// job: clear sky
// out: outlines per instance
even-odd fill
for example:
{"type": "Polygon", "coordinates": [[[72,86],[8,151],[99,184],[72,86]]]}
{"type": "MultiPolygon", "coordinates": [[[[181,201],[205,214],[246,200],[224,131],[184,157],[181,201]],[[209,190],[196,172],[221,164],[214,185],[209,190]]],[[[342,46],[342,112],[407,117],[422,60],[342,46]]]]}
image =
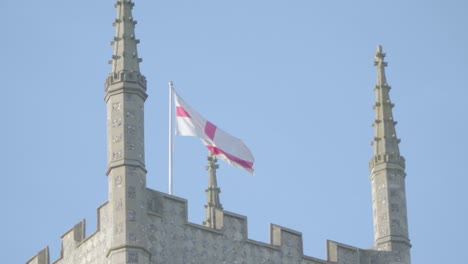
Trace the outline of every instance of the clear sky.
{"type": "MultiPolygon", "coordinates": [[[[390,85],[401,152],[406,158],[408,216],[413,263],[459,263],[467,244],[468,224],[468,136],[467,84],[468,68],[468,0],[361,1],[276,0],[238,1],[201,0],[149,1],[135,0],[134,17],[138,21],[136,33],[141,42],[138,55],[143,58],[141,70],[148,80],[148,97],[145,107],[146,158],[148,187],[167,193],[167,157],[168,81],[173,80],[178,91],[189,104],[206,118],[228,132],[244,140],[255,156],[255,177],[221,162],[217,181],[222,189],[221,201],[225,209],[248,217],[249,238],[269,242],[269,223],[275,223],[303,233],[305,255],[326,259],[325,240],[329,239],[363,248],[373,247],[372,212],[368,162],[372,155],[371,149],[374,93],[376,71],[372,60],[379,43],[387,54],[387,77],[390,85]]],[[[0,241],[2,263],[23,263],[48,244],[53,262],[60,254],[60,236],[83,218],[87,220],[87,235],[96,229],[96,209],[107,200],[106,153],[106,112],[104,100],[104,81],[110,71],[111,41],[114,34],[112,23],[115,17],[114,1],[0,0],[2,30],[0,40],[1,111],[3,115],[0,136],[3,144],[0,159],[2,185],[0,225],[3,231],[0,241]]],[[[196,138],[178,137],[175,143],[174,194],[188,200],[189,220],[195,223],[203,222],[207,173],[206,150],[196,138]]]]}

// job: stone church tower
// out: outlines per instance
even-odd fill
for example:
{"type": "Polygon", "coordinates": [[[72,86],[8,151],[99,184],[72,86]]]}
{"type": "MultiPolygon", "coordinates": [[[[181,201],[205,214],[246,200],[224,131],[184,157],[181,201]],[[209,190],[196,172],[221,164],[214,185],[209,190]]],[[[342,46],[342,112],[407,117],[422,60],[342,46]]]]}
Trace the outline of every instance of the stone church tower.
{"type": "MultiPolygon", "coordinates": [[[[186,200],[147,188],[144,149],[144,104],[146,97],[146,78],[140,73],[137,49],[138,41],[135,37],[135,21],[132,15],[133,2],[129,0],[116,0],[117,17],[114,23],[115,33],[110,73],[105,82],[105,99],[107,110],[108,201],[98,208],[98,219],[97,230],[89,236],[85,236],[85,221],[78,223],[62,236],[62,247],[59,258],[51,263],[58,264],[208,264],[234,263],[257,264],[265,263],[277,264],[410,264],[410,244],[408,234],[405,191],[405,159],[400,155],[392,112],[393,105],[389,97],[390,86],[386,83],[384,53],[379,45],[375,59],[377,74],[375,113],[373,150],[374,154],[370,163],[375,237],[374,248],[362,249],[327,240],[327,260],[303,255],[302,233],[276,225],[271,225],[270,244],[248,239],[246,217],[223,210],[219,196],[220,191],[216,181],[216,157],[208,157],[209,184],[207,190],[206,218],[202,226],[188,222],[186,200]]],[[[26,264],[51,264],[47,247],[29,259],[26,264]]]]}

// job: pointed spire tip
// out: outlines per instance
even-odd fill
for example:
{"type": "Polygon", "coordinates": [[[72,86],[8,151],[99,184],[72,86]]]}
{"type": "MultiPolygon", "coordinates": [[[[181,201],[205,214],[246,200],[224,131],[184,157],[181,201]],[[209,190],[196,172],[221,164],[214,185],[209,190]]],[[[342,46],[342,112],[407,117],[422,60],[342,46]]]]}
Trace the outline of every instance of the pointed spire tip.
{"type": "Polygon", "coordinates": [[[374,59],[374,63],[376,66],[380,65],[381,62],[382,66],[386,66],[386,62],[384,62],[384,59],[386,55],[383,51],[382,45],[378,44],[380,45],[377,45],[376,52],[374,59]]]}
{"type": "Polygon", "coordinates": [[[380,45],[377,46],[376,53],[382,53],[383,51],[382,45],[378,44],[380,45]]]}

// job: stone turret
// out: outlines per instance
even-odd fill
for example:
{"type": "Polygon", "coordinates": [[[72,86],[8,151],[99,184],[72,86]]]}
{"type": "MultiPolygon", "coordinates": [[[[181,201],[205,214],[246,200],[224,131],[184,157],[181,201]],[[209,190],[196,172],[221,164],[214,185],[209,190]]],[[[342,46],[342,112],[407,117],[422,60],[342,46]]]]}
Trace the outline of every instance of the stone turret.
{"type": "Polygon", "coordinates": [[[208,187],[205,191],[207,195],[207,204],[205,205],[206,213],[205,221],[203,223],[205,226],[216,229],[222,229],[222,210],[223,208],[220,202],[220,196],[219,198],[220,189],[217,184],[217,179],[216,170],[220,167],[216,164],[217,160],[216,157],[210,154],[207,159],[209,163],[206,168],[209,172],[209,182],[208,187]]]}
{"type": "Polygon", "coordinates": [[[382,51],[382,47],[378,45],[374,62],[377,69],[377,83],[375,87],[376,101],[374,106],[375,118],[373,125],[374,129],[374,139],[372,143],[373,149],[373,156],[370,162],[370,176],[372,188],[374,226],[374,246],[376,250],[383,251],[391,251],[399,255],[400,263],[410,264],[410,248],[411,246],[408,234],[408,228],[405,185],[405,161],[404,157],[400,155],[399,146],[400,140],[397,138],[395,126],[397,122],[394,121],[392,110],[394,106],[390,99],[389,92],[391,88],[388,84],[386,79],[385,70],[387,64],[384,60],[385,55],[382,51]]]}
{"type": "Polygon", "coordinates": [[[130,0],[118,0],[115,5],[117,16],[114,23],[115,31],[114,39],[111,43],[113,47],[113,51],[111,72],[106,81],[105,88],[105,101],[107,105],[107,142],[109,197],[109,203],[111,207],[111,218],[112,226],[110,248],[107,252],[109,263],[133,263],[144,264],[149,263],[150,257],[146,235],[140,226],[145,226],[146,213],[146,175],[144,151],[144,103],[147,97],[146,90],[146,78],[140,73],[139,64],[142,60],[138,58],[137,49],[138,41],[135,37],[135,21],[132,15],[132,10],[134,3],[130,0]]]}

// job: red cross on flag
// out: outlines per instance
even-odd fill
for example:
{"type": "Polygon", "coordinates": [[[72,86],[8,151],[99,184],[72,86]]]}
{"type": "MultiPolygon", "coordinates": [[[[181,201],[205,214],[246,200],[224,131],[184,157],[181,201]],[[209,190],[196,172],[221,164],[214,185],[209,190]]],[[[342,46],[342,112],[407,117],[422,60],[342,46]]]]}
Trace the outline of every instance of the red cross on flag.
{"type": "Polygon", "coordinates": [[[183,136],[194,136],[199,138],[205,145],[211,153],[227,163],[247,171],[253,175],[254,170],[253,169],[254,158],[247,146],[239,139],[232,136],[219,128],[215,125],[204,118],[195,111],[174,92],[176,120],[176,134],[183,136]]]}

